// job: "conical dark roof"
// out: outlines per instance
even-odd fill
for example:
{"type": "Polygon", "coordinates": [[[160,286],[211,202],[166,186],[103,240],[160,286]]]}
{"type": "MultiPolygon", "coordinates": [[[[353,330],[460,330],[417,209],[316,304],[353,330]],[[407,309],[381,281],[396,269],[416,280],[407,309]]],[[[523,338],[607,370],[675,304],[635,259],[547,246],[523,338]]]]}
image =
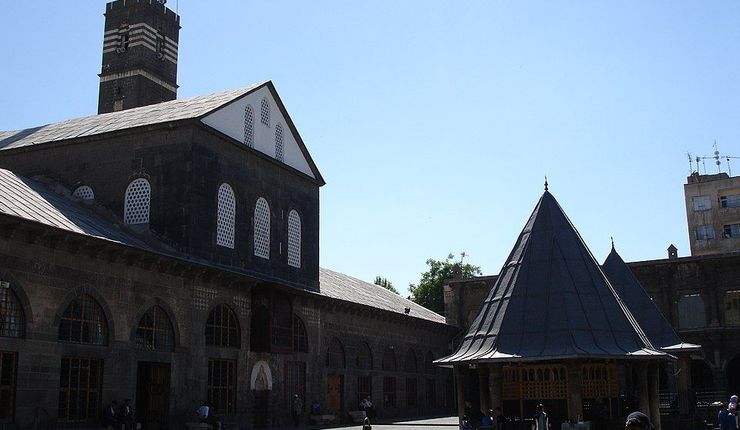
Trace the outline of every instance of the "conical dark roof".
{"type": "Polygon", "coordinates": [[[700,346],[695,344],[683,343],[670,324],[662,314],[633,273],[612,245],[611,251],[601,268],[609,280],[614,289],[621,298],[653,345],[658,348],[671,352],[700,350],[700,346]]]}
{"type": "Polygon", "coordinates": [[[665,354],[655,349],[613,289],[579,235],[552,195],[545,191],[520,235],[497,280],[456,352],[436,362],[443,364],[474,362],[539,360],[574,358],[632,358],[665,357],[665,354]]]}

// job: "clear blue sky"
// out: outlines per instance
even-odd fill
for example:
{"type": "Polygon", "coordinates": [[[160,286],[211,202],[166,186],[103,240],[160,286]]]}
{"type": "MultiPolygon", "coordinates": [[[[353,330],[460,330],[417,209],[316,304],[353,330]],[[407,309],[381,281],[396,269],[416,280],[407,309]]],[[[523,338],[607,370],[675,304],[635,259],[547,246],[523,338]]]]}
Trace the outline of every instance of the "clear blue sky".
{"type": "MultiPolygon", "coordinates": [[[[401,290],[418,279],[428,258],[466,251],[467,261],[481,266],[485,274],[497,274],[542,191],[543,176],[598,260],[603,261],[612,235],[625,261],[664,258],[668,244],[674,243],[682,256],[689,253],[682,186],[689,171],[686,153],[709,154],[716,138],[721,152],[740,156],[740,1],[650,1],[536,1],[208,1],[180,0],[179,97],[199,95],[272,79],[328,184],[321,190],[321,265],[371,282],[376,274],[386,276],[401,290]]],[[[0,16],[0,130],[17,129],[96,113],[101,56],[104,1],[5,1],[0,16]]],[[[740,159],[732,172],[740,172],[740,159]]]]}

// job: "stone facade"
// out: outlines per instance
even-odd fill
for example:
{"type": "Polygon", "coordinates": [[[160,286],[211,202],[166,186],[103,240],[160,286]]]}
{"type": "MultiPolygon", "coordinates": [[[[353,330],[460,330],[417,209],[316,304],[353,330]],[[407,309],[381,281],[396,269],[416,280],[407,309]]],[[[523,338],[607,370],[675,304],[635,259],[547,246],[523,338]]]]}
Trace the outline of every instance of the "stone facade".
{"type": "Polygon", "coordinates": [[[733,252],[740,250],[740,177],[731,177],[725,173],[699,175],[695,173],[687,178],[687,182],[684,186],[686,210],[691,254],[695,256],[733,252]]]}

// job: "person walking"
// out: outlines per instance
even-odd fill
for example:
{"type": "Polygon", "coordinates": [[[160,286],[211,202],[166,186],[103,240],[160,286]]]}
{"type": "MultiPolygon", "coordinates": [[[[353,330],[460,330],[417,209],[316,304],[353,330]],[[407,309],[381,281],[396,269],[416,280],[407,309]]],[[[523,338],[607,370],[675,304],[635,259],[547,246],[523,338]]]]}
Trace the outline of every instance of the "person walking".
{"type": "Polygon", "coordinates": [[[532,430],[550,430],[550,425],[548,416],[544,410],[544,405],[540,403],[537,407],[537,413],[534,417],[534,421],[532,425],[532,430]]]}
{"type": "Polygon", "coordinates": [[[118,418],[117,413],[118,405],[116,400],[111,400],[109,406],[104,410],[103,419],[105,425],[115,430],[120,430],[120,422],[118,418]]]}
{"type": "Polygon", "coordinates": [[[298,426],[300,422],[300,418],[303,408],[303,403],[301,399],[298,394],[294,394],[292,401],[292,415],[294,427],[298,426]]]}
{"type": "Polygon", "coordinates": [[[133,430],[135,426],[134,412],[130,404],[131,400],[126,398],[118,411],[117,416],[120,421],[123,430],[133,430]]]}
{"type": "Polygon", "coordinates": [[[637,411],[628,414],[625,424],[625,430],[651,430],[654,428],[649,418],[644,413],[637,411]]]}

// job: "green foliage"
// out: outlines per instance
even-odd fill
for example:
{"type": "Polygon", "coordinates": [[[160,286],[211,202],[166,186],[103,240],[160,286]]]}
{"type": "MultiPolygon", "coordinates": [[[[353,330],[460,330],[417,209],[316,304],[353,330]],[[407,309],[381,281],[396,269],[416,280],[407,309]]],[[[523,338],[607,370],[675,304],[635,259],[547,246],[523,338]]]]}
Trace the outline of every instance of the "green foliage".
{"type": "Polygon", "coordinates": [[[409,289],[411,293],[411,300],[420,305],[441,314],[444,312],[444,307],[443,292],[442,288],[446,281],[452,279],[455,275],[456,267],[459,267],[460,273],[460,277],[463,279],[471,278],[481,274],[480,267],[469,264],[462,264],[452,261],[454,255],[450,253],[444,261],[437,260],[430,258],[426,262],[430,269],[421,274],[421,278],[418,285],[410,284],[409,289]]]}
{"type": "Polygon", "coordinates": [[[383,287],[397,294],[399,294],[398,290],[393,286],[392,282],[387,279],[387,278],[379,276],[376,276],[374,283],[375,284],[383,287]]]}

